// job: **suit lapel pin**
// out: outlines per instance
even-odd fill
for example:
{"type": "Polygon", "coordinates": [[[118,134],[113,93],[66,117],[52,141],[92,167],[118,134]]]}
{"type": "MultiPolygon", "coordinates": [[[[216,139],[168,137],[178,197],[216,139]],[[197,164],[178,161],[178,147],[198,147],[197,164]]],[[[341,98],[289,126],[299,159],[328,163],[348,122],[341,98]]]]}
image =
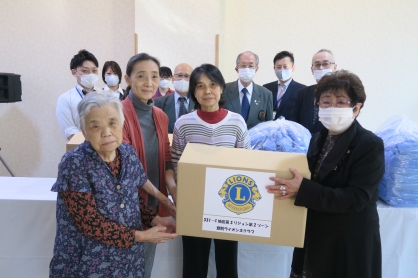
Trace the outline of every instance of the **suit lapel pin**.
{"type": "Polygon", "coordinates": [[[257,105],[261,104],[260,103],[260,101],[258,100],[254,100],[254,103],[257,105]]]}
{"type": "Polygon", "coordinates": [[[259,120],[261,121],[265,121],[265,118],[266,114],[264,110],[261,110],[258,115],[259,120]]]}

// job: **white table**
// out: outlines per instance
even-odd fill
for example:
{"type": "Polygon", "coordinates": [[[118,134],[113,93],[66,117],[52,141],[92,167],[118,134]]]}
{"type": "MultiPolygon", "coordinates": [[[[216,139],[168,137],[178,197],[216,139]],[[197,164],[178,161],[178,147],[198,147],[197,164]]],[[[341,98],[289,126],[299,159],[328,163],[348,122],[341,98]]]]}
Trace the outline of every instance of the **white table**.
{"type": "MultiPolygon", "coordinates": [[[[48,276],[49,263],[52,256],[56,225],[55,212],[56,194],[49,191],[56,179],[42,178],[18,178],[0,177],[0,278],[19,277],[43,278],[48,276]]],[[[383,255],[383,278],[406,278],[415,277],[418,272],[418,209],[406,208],[393,208],[379,202],[378,207],[380,218],[383,255]]],[[[289,277],[293,248],[288,247],[247,243],[241,242],[239,246],[239,277],[289,277]]],[[[167,243],[158,245],[155,260],[160,263],[154,267],[152,277],[181,277],[182,267],[182,257],[181,238],[180,237],[167,243]]],[[[210,268],[208,277],[215,277],[213,249],[210,259],[210,268]]]]}

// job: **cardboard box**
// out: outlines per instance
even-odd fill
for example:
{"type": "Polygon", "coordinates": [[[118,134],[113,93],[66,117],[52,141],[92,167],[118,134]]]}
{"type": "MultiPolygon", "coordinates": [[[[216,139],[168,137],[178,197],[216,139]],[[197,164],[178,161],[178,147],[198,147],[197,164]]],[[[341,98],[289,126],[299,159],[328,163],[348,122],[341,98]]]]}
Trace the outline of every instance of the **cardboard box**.
{"type": "Polygon", "coordinates": [[[294,206],[294,198],[283,200],[274,199],[272,194],[266,193],[265,186],[275,184],[271,181],[267,181],[265,176],[275,176],[287,179],[294,177],[289,171],[289,167],[296,168],[305,178],[311,178],[305,154],[271,152],[210,146],[190,143],[186,147],[178,164],[177,234],[183,235],[270,244],[299,247],[303,247],[307,212],[307,208],[294,206]],[[251,177],[261,176],[256,178],[251,177]]]}
{"type": "Polygon", "coordinates": [[[83,132],[76,132],[73,137],[67,142],[66,147],[66,152],[67,152],[72,149],[76,147],[85,141],[85,139],[82,133],[83,132]]]}

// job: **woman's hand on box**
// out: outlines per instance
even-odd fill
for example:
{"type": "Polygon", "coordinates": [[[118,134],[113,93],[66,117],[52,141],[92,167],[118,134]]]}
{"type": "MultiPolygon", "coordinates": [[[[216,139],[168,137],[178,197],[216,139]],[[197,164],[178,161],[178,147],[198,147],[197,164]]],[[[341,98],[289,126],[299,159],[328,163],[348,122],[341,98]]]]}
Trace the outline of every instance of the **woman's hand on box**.
{"type": "Polygon", "coordinates": [[[290,180],[275,177],[271,177],[270,180],[274,181],[276,183],[274,185],[268,186],[266,187],[269,193],[276,194],[278,195],[274,198],[281,200],[290,198],[296,196],[299,190],[303,178],[297,170],[293,168],[289,168],[289,171],[295,176],[290,180]]]}

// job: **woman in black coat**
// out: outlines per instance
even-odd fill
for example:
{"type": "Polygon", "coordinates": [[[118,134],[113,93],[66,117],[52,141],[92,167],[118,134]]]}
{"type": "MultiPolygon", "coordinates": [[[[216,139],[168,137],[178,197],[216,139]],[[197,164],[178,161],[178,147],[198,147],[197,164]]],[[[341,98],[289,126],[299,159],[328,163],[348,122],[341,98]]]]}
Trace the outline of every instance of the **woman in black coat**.
{"type": "Polygon", "coordinates": [[[314,96],[319,106],[319,119],[326,128],[312,136],[307,156],[309,168],[311,172],[311,180],[302,178],[296,169],[289,169],[295,176],[290,180],[271,178],[275,182],[275,186],[268,186],[269,192],[279,194],[276,198],[280,200],[295,197],[295,205],[308,208],[307,222],[304,248],[294,248],[291,277],[338,278],[344,277],[363,278],[381,278],[381,247],[379,227],[379,218],[377,210],[378,186],[384,173],[384,147],[381,139],[361,126],[356,119],[367,98],[361,80],[350,72],[341,70],[324,77],[319,82],[314,96]]]}

